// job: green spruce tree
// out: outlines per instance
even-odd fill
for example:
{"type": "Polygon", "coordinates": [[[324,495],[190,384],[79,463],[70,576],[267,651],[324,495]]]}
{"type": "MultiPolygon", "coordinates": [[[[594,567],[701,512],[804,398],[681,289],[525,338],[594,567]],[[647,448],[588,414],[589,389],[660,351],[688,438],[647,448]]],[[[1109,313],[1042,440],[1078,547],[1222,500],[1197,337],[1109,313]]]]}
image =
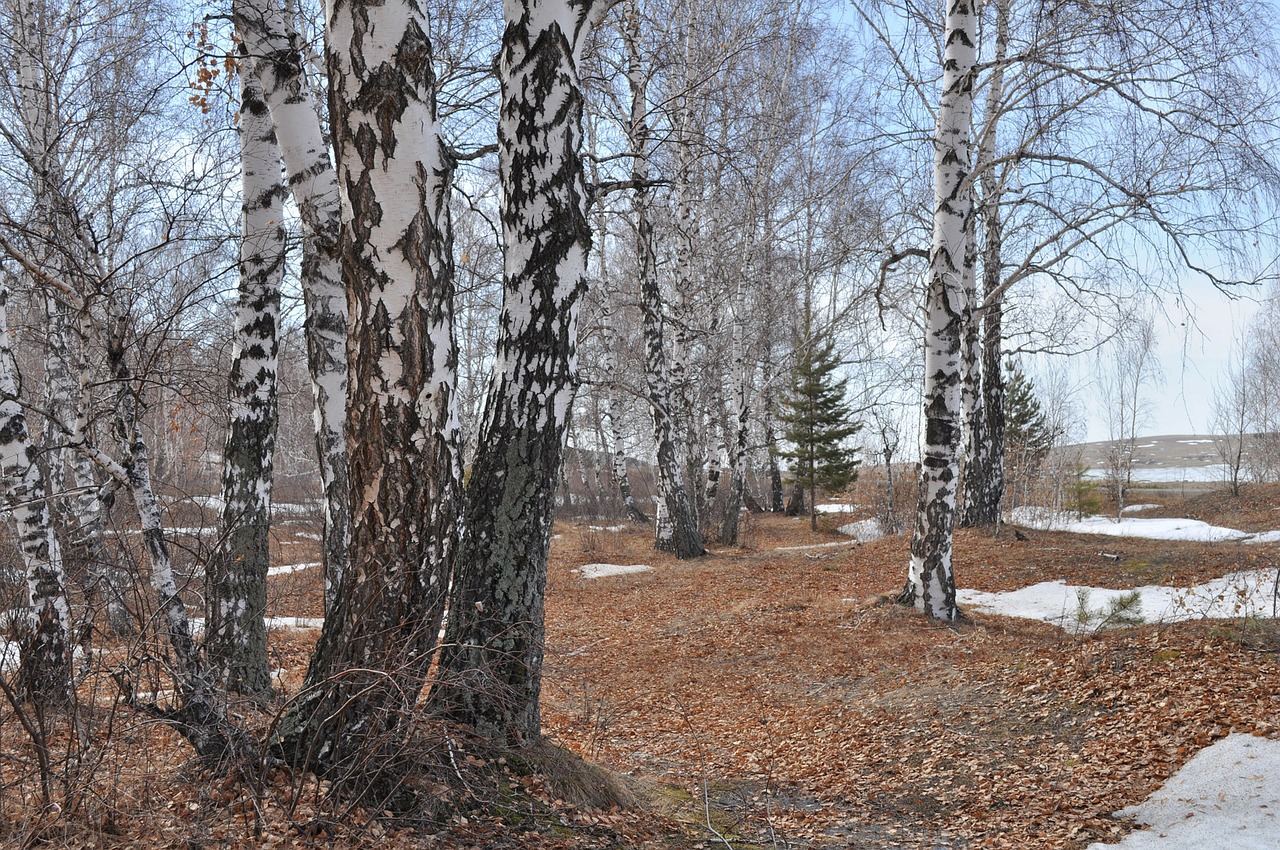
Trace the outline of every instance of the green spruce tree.
{"type": "Polygon", "coordinates": [[[1010,361],[1006,363],[1004,410],[1006,433],[1005,440],[1006,466],[1010,483],[1026,486],[1038,473],[1041,465],[1056,441],[1056,433],[1050,425],[1037,397],[1035,385],[1014,362],[1010,361]]]}
{"type": "Polygon", "coordinates": [[[857,479],[857,449],[848,445],[848,440],[862,428],[861,423],[856,421],[846,399],[847,380],[838,375],[839,362],[834,353],[835,345],[830,332],[815,327],[810,306],[806,304],[804,324],[796,349],[795,362],[788,391],[784,394],[781,418],[785,426],[784,436],[791,448],[780,453],[792,461],[791,470],[796,484],[809,492],[811,528],[817,530],[816,490],[820,487],[829,491],[841,490],[857,479]]]}

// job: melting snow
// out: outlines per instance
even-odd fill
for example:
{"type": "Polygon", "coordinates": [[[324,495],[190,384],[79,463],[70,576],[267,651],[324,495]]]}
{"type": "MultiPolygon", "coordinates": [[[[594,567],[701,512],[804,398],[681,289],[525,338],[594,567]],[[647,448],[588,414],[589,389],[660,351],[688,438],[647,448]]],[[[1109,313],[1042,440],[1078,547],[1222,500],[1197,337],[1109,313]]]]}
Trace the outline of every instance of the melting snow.
{"type": "Polygon", "coordinates": [[[1130,504],[1132,505],[1127,505],[1122,509],[1122,513],[1129,513],[1142,511],[1161,507],[1160,505],[1152,504],[1130,504]]]}
{"type": "Polygon", "coordinates": [[[586,564],[574,570],[584,579],[592,579],[622,575],[652,571],[654,567],[646,565],[619,565],[600,563],[586,564]]]}
{"type": "Polygon", "coordinates": [[[852,511],[856,506],[852,504],[838,503],[827,503],[814,506],[817,513],[847,513],[852,511]]]}
{"type": "MultiPolygon", "coordinates": [[[[1178,467],[1145,467],[1135,464],[1131,474],[1131,480],[1136,482],[1159,483],[1204,482],[1220,482],[1228,480],[1226,467],[1222,464],[1211,464],[1209,465],[1178,467]]],[[[1092,480],[1105,479],[1108,474],[1106,468],[1096,467],[1085,471],[1084,477],[1092,480]]]]}
{"type": "Polygon", "coordinates": [[[1125,519],[1117,521],[1107,517],[1093,516],[1078,520],[1069,512],[1037,508],[1019,507],[1011,512],[1011,522],[1030,528],[1088,534],[1167,540],[1210,542],[1229,541],[1274,542],[1278,539],[1277,532],[1268,532],[1260,535],[1229,528],[1210,525],[1201,521],[1188,519],[1125,519]]]}
{"type": "Polygon", "coordinates": [[[1279,602],[1276,596],[1278,574],[1276,570],[1258,570],[1234,573],[1194,587],[1145,586],[1130,591],[1070,585],[1061,580],[1041,583],[1014,591],[993,593],[971,590],[958,590],[957,603],[995,614],[1040,620],[1069,629],[1090,629],[1097,625],[1097,618],[1080,623],[1081,592],[1086,593],[1085,600],[1089,612],[1105,612],[1112,602],[1130,593],[1138,592],[1141,602],[1140,611],[1144,622],[1169,622],[1200,618],[1216,619],[1257,616],[1275,617],[1279,602]]]}
{"type": "Polygon", "coordinates": [[[282,575],[322,566],[321,562],[308,562],[295,564],[276,566],[268,569],[268,576],[282,575]]]}
{"type": "Polygon", "coordinates": [[[1131,817],[1150,828],[1133,831],[1117,844],[1092,843],[1087,850],[1156,850],[1274,850],[1280,830],[1277,814],[1280,810],[1280,741],[1242,734],[1233,734],[1200,751],[1144,802],[1118,811],[1118,816],[1131,817]]]}
{"type": "Polygon", "coordinates": [[[862,520],[847,524],[838,528],[839,532],[853,537],[860,543],[872,542],[883,538],[885,535],[878,521],[874,518],[862,520]]]}
{"type": "Polygon", "coordinates": [[[848,547],[858,545],[859,541],[853,540],[851,541],[839,541],[826,543],[795,546],[776,547],[774,551],[796,551],[842,547],[848,547]]]}
{"type": "Polygon", "coordinates": [[[624,531],[627,529],[627,525],[615,525],[605,526],[589,525],[587,527],[589,531],[596,532],[607,532],[616,533],[624,531]]]}

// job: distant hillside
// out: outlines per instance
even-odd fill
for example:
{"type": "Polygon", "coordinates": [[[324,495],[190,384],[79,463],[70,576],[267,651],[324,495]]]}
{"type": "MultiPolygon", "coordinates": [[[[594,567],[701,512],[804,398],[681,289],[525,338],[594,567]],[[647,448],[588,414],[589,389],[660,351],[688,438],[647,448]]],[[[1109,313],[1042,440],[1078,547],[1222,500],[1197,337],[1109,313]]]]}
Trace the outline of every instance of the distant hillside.
{"type": "MultiPolygon", "coordinates": [[[[1223,466],[1212,435],[1181,435],[1144,436],[1138,440],[1134,460],[1133,479],[1139,481],[1221,481],[1224,477],[1223,466]]],[[[1100,477],[1105,473],[1107,453],[1115,443],[1111,441],[1100,441],[1064,447],[1064,451],[1080,451],[1082,462],[1090,468],[1089,477],[1100,477]]]]}
{"type": "MultiPolygon", "coordinates": [[[[1212,435],[1163,435],[1159,436],[1146,436],[1139,438],[1135,455],[1135,464],[1147,467],[1195,467],[1221,463],[1221,459],[1217,453],[1212,435]]],[[[1082,449],[1084,462],[1091,466],[1104,465],[1107,451],[1115,444],[1109,440],[1082,444],[1072,447],[1082,449]]]]}

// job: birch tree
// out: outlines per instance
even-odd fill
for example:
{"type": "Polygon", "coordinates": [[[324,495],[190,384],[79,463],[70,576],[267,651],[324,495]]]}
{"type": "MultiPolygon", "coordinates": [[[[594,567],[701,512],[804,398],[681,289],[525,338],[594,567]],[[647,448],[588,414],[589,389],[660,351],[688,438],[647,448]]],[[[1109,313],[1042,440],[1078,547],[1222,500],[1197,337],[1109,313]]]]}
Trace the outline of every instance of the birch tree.
{"type": "Polygon", "coordinates": [[[306,316],[305,328],[308,364],[315,401],[316,446],[325,498],[325,526],[323,544],[326,611],[333,606],[345,567],[349,540],[349,490],[345,430],[347,390],[347,302],[339,262],[341,247],[339,186],[329,149],[324,139],[319,112],[307,75],[301,40],[278,0],[233,0],[233,16],[243,44],[244,72],[258,79],[270,112],[290,188],[305,229],[301,274],[306,316]]]}
{"type": "Polygon", "coordinates": [[[443,613],[456,535],[461,467],[455,400],[457,353],[453,324],[453,267],[448,196],[453,163],[441,137],[436,102],[430,22],[417,0],[386,2],[346,1],[329,7],[326,60],[332,88],[333,129],[342,199],[342,273],[352,311],[347,432],[361,437],[350,442],[351,534],[347,572],[308,669],[303,694],[283,723],[277,744],[292,762],[334,775],[358,769],[365,781],[394,774],[401,766],[374,758],[383,742],[398,741],[426,678],[443,613]]]}
{"type": "MultiPolygon", "coordinates": [[[[654,433],[658,482],[663,509],[658,527],[657,546],[683,559],[699,557],[706,553],[686,478],[689,469],[683,464],[676,430],[666,347],[665,318],[656,265],[648,159],[651,154],[650,133],[648,125],[647,74],[640,57],[640,18],[637,0],[628,0],[624,5],[624,37],[627,53],[627,76],[630,92],[630,117],[628,135],[632,165],[631,177],[633,184],[632,214],[636,235],[635,248],[646,356],[645,374],[654,433]]],[[[675,358],[680,362],[685,346],[680,346],[675,358]]],[[[692,416],[692,408],[686,403],[686,415],[692,416]]]]}
{"type": "Polygon", "coordinates": [[[972,273],[973,254],[968,250],[968,222],[972,211],[971,156],[971,127],[976,37],[976,15],[970,0],[948,0],[945,16],[943,75],[934,141],[934,214],[926,308],[924,409],[925,431],[919,482],[919,492],[907,584],[902,598],[932,617],[949,620],[957,617],[952,551],[959,466],[957,453],[961,430],[961,395],[962,324],[966,311],[964,279],[972,273]]]}
{"type": "Polygon", "coordinates": [[[447,714],[485,735],[509,742],[534,742],[541,736],[540,699],[545,632],[544,600],[555,485],[561,469],[569,415],[578,380],[577,305],[585,287],[590,235],[582,154],[582,98],[579,68],[583,48],[603,8],[594,0],[506,0],[505,25],[497,66],[502,89],[498,128],[499,170],[503,194],[501,218],[505,258],[503,303],[494,371],[467,491],[467,515],[458,549],[447,638],[432,698],[447,714]]]}
{"type": "Polygon", "coordinates": [[[233,359],[229,382],[230,414],[223,456],[222,510],[219,532],[219,547],[208,567],[206,653],[215,674],[228,688],[261,697],[271,693],[265,620],[274,447],[278,420],[277,375],[280,288],[285,265],[284,188],[275,134],[261,88],[252,70],[241,74],[240,138],[241,142],[242,228],[239,293],[235,314],[233,359]]]}
{"type": "Polygon", "coordinates": [[[36,461],[36,449],[31,440],[19,392],[19,377],[9,335],[6,303],[10,293],[0,281],[0,459],[0,479],[7,511],[13,519],[27,579],[29,633],[25,638],[18,679],[33,700],[55,704],[66,703],[71,693],[70,645],[70,612],[67,600],[60,545],[53,529],[43,476],[36,461]]]}
{"type": "Polygon", "coordinates": [[[1154,322],[1149,312],[1138,316],[1133,323],[1113,344],[1112,356],[1099,378],[1106,402],[1104,410],[1110,442],[1105,452],[1107,481],[1115,503],[1117,520],[1122,517],[1132,477],[1134,456],[1141,429],[1147,425],[1151,410],[1151,402],[1147,393],[1163,378],[1157,358],[1154,322]]]}

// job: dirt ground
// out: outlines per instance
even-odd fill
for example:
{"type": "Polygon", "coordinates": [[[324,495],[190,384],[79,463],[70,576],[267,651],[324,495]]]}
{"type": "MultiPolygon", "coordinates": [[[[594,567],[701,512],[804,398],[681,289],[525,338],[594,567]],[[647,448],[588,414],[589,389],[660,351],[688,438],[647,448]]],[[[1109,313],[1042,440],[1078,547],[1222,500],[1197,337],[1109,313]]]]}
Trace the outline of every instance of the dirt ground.
{"type": "MultiPolygon", "coordinates": [[[[839,540],[834,533],[811,535],[802,520],[754,517],[743,549],[720,549],[701,562],[677,562],[650,552],[646,533],[567,530],[556,548],[548,600],[547,727],[576,751],[633,775],[675,785],[694,810],[704,797],[712,803],[714,828],[764,844],[869,847],[1079,847],[1129,830],[1109,813],[1145,798],[1198,749],[1232,731],[1276,735],[1280,726],[1280,634],[1274,622],[1195,622],[1074,636],[1042,623],[977,614],[950,628],[884,601],[905,581],[906,541],[897,537],[865,545],[779,552],[776,548],[839,540]],[[575,576],[575,565],[595,561],[654,565],[653,572],[588,581],[575,576]]],[[[1054,579],[1120,589],[1155,583],[1191,585],[1238,570],[1277,566],[1280,548],[1129,540],[1028,531],[1025,542],[1007,531],[997,538],[962,530],[956,541],[956,573],[961,586],[996,592],[1054,579]]],[[[1254,491],[1238,501],[1214,492],[1158,512],[1262,530],[1274,514],[1275,493],[1254,491]]],[[[826,517],[828,528],[849,518],[826,517]]]]}
{"type": "MultiPolygon", "coordinates": [[[[112,701],[107,686],[85,695],[87,725],[112,731],[111,743],[79,757],[60,799],[77,801],[74,815],[39,806],[38,761],[6,706],[0,711],[0,846],[36,837],[48,847],[538,847],[568,850],[602,847],[1078,848],[1119,837],[1132,827],[1110,813],[1145,798],[1202,747],[1233,731],[1280,736],[1280,629],[1270,620],[1191,622],[1070,635],[1044,623],[975,614],[952,626],[932,622],[887,600],[904,583],[907,555],[903,537],[856,546],[833,529],[857,515],[825,516],[818,534],[802,518],[748,516],[741,547],[713,548],[709,557],[684,563],[653,551],[649,530],[588,521],[557,523],[548,588],[543,723],[549,739],[619,774],[640,802],[628,808],[596,807],[570,799],[550,778],[522,774],[446,735],[441,763],[463,782],[423,780],[433,793],[465,796],[446,823],[402,823],[355,806],[335,807],[316,778],[269,770],[248,782],[217,778],[191,764],[183,743],[159,724],[112,701]],[[574,571],[585,563],[650,564],[650,572],[589,580],[574,571]],[[484,790],[495,775],[523,788],[522,814],[484,790]]],[[[1021,541],[1007,528],[997,537],[962,530],[957,537],[955,567],[960,586],[995,592],[1053,579],[1119,588],[1156,583],[1190,585],[1237,570],[1280,565],[1280,547],[1128,540],[1030,531],[1021,541]]],[[[1249,530],[1280,528],[1280,491],[1252,489],[1237,500],[1214,491],[1146,514],[1186,516],[1249,530]]],[[[271,614],[318,614],[319,574],[313,569],[272,578],[271,614]]],[[[315,632],[277,630],[271,646],[285,695],[298,686],[315,632]]],[[[310,560],[309,532],[280,540],[282,563],[310,560]]],[[[241,709],[265,733],[274,714],[241,709]]]]}

